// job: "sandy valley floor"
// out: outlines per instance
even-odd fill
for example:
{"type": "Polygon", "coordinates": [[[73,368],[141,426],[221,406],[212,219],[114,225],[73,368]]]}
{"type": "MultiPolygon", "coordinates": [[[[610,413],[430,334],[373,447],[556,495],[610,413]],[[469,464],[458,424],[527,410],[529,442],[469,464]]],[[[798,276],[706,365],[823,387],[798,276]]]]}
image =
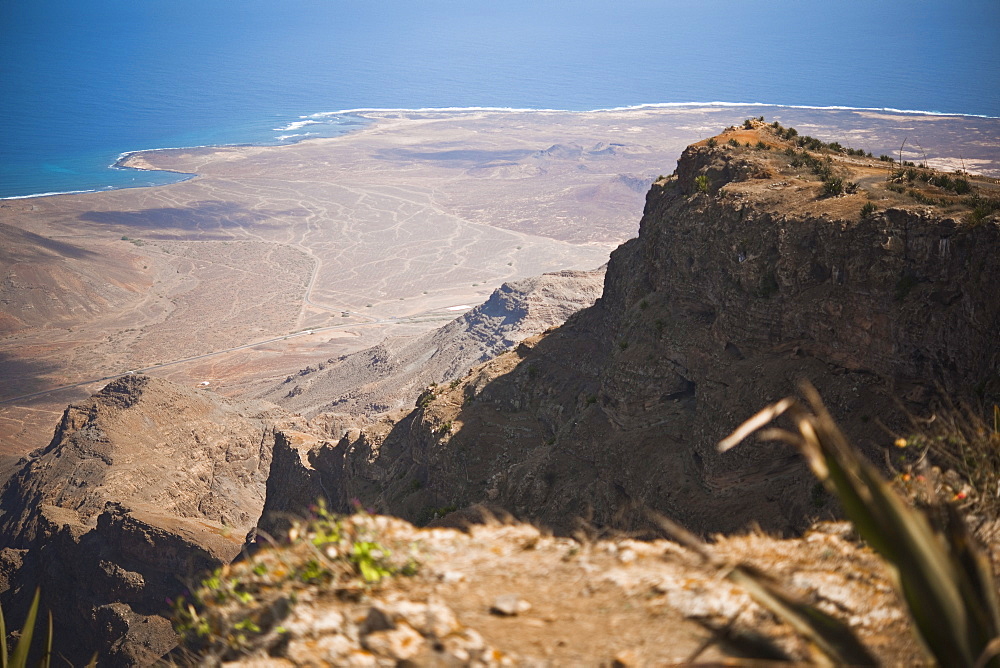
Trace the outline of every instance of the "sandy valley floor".
{"type": "Polygon", "coordinates": [[[439,325],[482,300],[503,281],[561,269],[592,269],[604,263],[610,251],[637,232],[646,189],[659,174],[670,173],[685,145],[758,114],[827,141],[895,156],[905,138],[904,159],[1000,177],[1000,119],[758,107],[682,107],[599,112],[379,112],[367,128],[346,136],[283,147],[238,147],[147,152],[130,156],[129,165],[196,173],[196,178],[169,186],[0,202],[0,456],[15,457],[46,443],[64,406],[97,390],[107,379],[137,369],[189,384],[207,383],[224,394],[241,394],[274,382],[308,364],[370,346],[389,334],[418,333],[439,325]]]}

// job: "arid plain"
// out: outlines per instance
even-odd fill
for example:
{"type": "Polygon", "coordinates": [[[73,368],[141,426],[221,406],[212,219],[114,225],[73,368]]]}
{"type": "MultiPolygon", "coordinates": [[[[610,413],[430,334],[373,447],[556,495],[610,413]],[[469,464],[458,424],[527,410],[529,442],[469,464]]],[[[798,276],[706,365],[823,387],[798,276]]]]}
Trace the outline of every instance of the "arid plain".
{"type": "Polygon", "coordinates": [[[0,213],[0,453],[9,461],[47,442],[64,406],[97,390],[109,379],[134,369],[232,395],[249,394],[309,364],[370,346],[388,335],[417,334],[440,325],[485,298],[504,281],[562,269],[592,269],[606,262],[609,252],[637,232],[647,186],[660,174],[669,173],[685,146],[750,116],[764,116],[809,135],[879,154],[903,158],[1000,178],[1000,119],[839,110],[708,106],[589,112],[370,112],[366,128],[338,138],[312,140],[289,146],[182,149],[134,153],[124,163],[132,167],[166,169],[198,175],[170,186],[1,201],[0,213]]]}

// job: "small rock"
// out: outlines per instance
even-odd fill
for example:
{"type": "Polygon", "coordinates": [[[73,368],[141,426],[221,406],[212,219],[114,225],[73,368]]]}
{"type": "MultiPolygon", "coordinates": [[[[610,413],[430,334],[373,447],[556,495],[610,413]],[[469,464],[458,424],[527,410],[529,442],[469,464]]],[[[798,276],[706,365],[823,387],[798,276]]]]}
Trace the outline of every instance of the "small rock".
{"type": "Polygon", "coordinates": [[[452,584],[465,581],[466,579],[465,574],[457,571],[444,571],[438,575],[441,582],[445,584],[452,584]]]}
{"type": "Polygon", "coordinates": [[[395,622],[405,622],[425,636],[442,638],[459,629],[458,621],[451,609],[439,602],[433,601],[426,604],[407,601],[399,601],[391,607],[389,611],[395,622]]]}
{"type": "Polygon", "coordinates": [[[312,625],[312,632],[318,635],[337,633],[345,626],[345,621],[343,615],[336,610],[331,609],[324,612],[316,617],[312,625]]]}
{"type": "Polygon", "coordinates": [[[375,606],[372,606],[369,610],[365,619],[361,627],[361,634],[365,635],[379,631],[392,630],[395,626],[392,613],[375,606]]]}
{"type": "Polygon", "coordinates": [[[514,594],[500,595],[496,598],[490,608],[490,613],[501,616],[515,616],[521,613],[527,612],[531,608],[531,604],[514,594]]]}
{"type": "Polygon", "coordinates": [[[425,639],[415,630],[407,624],[401,622],[394,629],[370,633],[362,638],[362,643],[364,647],[375,654],[391,658],[397,661],[404,661],[412,658],[422,651],[426,643],[425,639]]]}
{"type": "Polygon", "coordinates": [[[632,668],[641,665],[638,656],[634,650],[624,650],[617,653],[614,657],[612,664],[612,668],[632,668]]]}
{"type": "Polygon", "coordinates": [[[477,658],[489,649],[480,634],[472,629],[464,629],[459,632],[450,635],[441,641],[445,656],[464,664],[477,658]]]}

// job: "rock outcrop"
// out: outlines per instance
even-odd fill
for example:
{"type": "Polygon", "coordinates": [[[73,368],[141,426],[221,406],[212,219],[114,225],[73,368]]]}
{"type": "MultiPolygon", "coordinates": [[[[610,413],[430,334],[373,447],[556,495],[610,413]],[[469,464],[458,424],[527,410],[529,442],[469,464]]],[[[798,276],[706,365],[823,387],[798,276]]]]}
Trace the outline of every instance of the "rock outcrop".
{"type": "Polygon", "coordinates": [[[9,619],[21,619],[36,587],[41,587],[44,608],[52,611],[57,628],[54,650],[75,664],[84,664],[96,650],[105,665],[140,665],[152,662],[177,642],[170,624],[167,597],[176,596],[208,569],[227,563],[240,553],[246,535],[260,515],[276,425],[284,419],[283,412],[265,403],[245,404],[228,401],[209,392],[184,388],[164,380],[135,374],[115,380],[85,403],[68,407],[49,446],[26,457],[0,494],[0,600],[9,619]]]}
{"type": "MultiPolygon", "coordinates": [[[[813,381],[850,437],[880,462],[878,425],[901,428],[906,424],[897,400],[916,413],[928,407],[937,387],[958,398],[996,391],[1000,348],[1000,304],[995,295],[995,277],[1000,275],[1000,229],[995,222],[967,224],[960,199],[942,213],[887,190],[877,161],[849,160],[830,150],[838,161],[827,166],[863,183],[854,193],[831,197],[794,155],[804,154],[759,122],[751,128],[722,135],[712,147],[704,143],[686,149],[673,176],[656,182],[648,196],[639,236],[612,253],[602,298],[559,328],[477,368],[453,386],[432,388],[420,397],[417,409],[398,423],[390,419],[298,454],[304,484],[326,491],[335,508],[348,509],[353,498],[374,509],[422,522],[476,502],[497,506],[565,532],[573,529],[575,518],[626,529],[641,525],[647,509],[662,512],[701,532],[735,531],[754,523],[778,531],[798,528],[830,504],[788,448],[759,444],[720,456],[714,444],[765,404],[792,393],[801,379],[813,381]],[[858,215],[869,200],[877,202],[876,211],[858,215]]],[[[285,494],[279,486],[269,486],[268,498],[285,494]]]]}
{"type": "Polygon", "coordinates": [[[562,271],[506,283],[492,293],[488,300],[439,329],[415,338],[391,338],[376,346],[317,367],[305,369],[260,396],[288,409],[312,417],[319,413],[334,413],[372,416],[410,406],[423,389],[432,383],[444,383],[462,375],[473,365],[482,363],[511,348],[524,339],[561,324],[572,314],[593,304],[601,294],[604,267],[593,271],[562,271]]]}

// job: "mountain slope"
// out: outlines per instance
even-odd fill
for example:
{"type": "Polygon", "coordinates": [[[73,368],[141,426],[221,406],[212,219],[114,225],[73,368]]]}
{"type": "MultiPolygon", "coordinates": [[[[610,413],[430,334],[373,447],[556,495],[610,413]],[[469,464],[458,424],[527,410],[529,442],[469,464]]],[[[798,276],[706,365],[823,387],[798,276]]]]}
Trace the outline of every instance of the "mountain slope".
{"type": "MultiPolygon", "coordinates": [[[[476,502],[494,505],[568,533],[578,517],[624,529],[642,526],[647,508],[664,512],[699,532],[736,531],[755,523],[779,531],[803,527],[811,516],[828,512],[830,502],[787,448],[760,444],[720,456],[716,442],[766,403],[793,393],[802,378],[815,383],[850,437],[881,462],[876,423],[901,428],[907,424],[896,398],[916,413],[927,408],[937,386],[958,399],[996,390],[1000,312],[992,277],[1000,275],[1000,228],[993,222],[965,224],[970,209],[962,198],[942,192],[937,209],[889,187],[878,161],[848,157],[838,147],[797,147],[777,130],[757,121],[685,150],[674,175],[655,184],[649,193],[639,236],[612,253],[602,298],[559,328],[477,368],[456,385],[424,394],[419,408],[399,422],[388,419],[333,443],[297,451],[298,478],[272,475],[267,504],[284,493],[278,479],[325,491],[337,508],[348,509],[352,498],[373,509],[422,522],[476,502]],[[860,180],[855,192],[832,195],[808,165],[817,164],[844,183],[860,180]],[[877,211],[860,215],[868,201],[877,211]]],[[[275,453],[275,465],[294,459],[275,453]]]]}
{"type": "Polygon", "coordinates": [[[85,663],[96,649],[114,664],[147,663],[169,650],[176,638],[165,615],[165,599],[183,590],[201,571],[229,562],[240,552],[245,535],[259,517],[271,456],[274,425],[283,421],[284,413],[265,403],[242,404],[155,378],[137,375],[121,377],[84,403],[67,408],[50,445],[27,456],[0,493],[0,593],[9,619],[22,614],[36,586],[42,587],[44,607],[53,611],[58,628],[55,649],[74,663],[85,663]]]}
{"type": "Polygon", "coordinates": [[[389,339],[375,347],[330,362],[322,367],[305,369],[261,396],[287,409],[310,416],[332,411],[354,415],[373,415],[409,406],[425,387],[432,383],[447,382],[466,372],[472,365],[486,361],[509,349],[527,337],[563,323],[573,313],[592,304],[600,296],[604,268],[593,271],[562,271],[503,284],[486,301],[440,329],[412,339],[389,339]]]}

